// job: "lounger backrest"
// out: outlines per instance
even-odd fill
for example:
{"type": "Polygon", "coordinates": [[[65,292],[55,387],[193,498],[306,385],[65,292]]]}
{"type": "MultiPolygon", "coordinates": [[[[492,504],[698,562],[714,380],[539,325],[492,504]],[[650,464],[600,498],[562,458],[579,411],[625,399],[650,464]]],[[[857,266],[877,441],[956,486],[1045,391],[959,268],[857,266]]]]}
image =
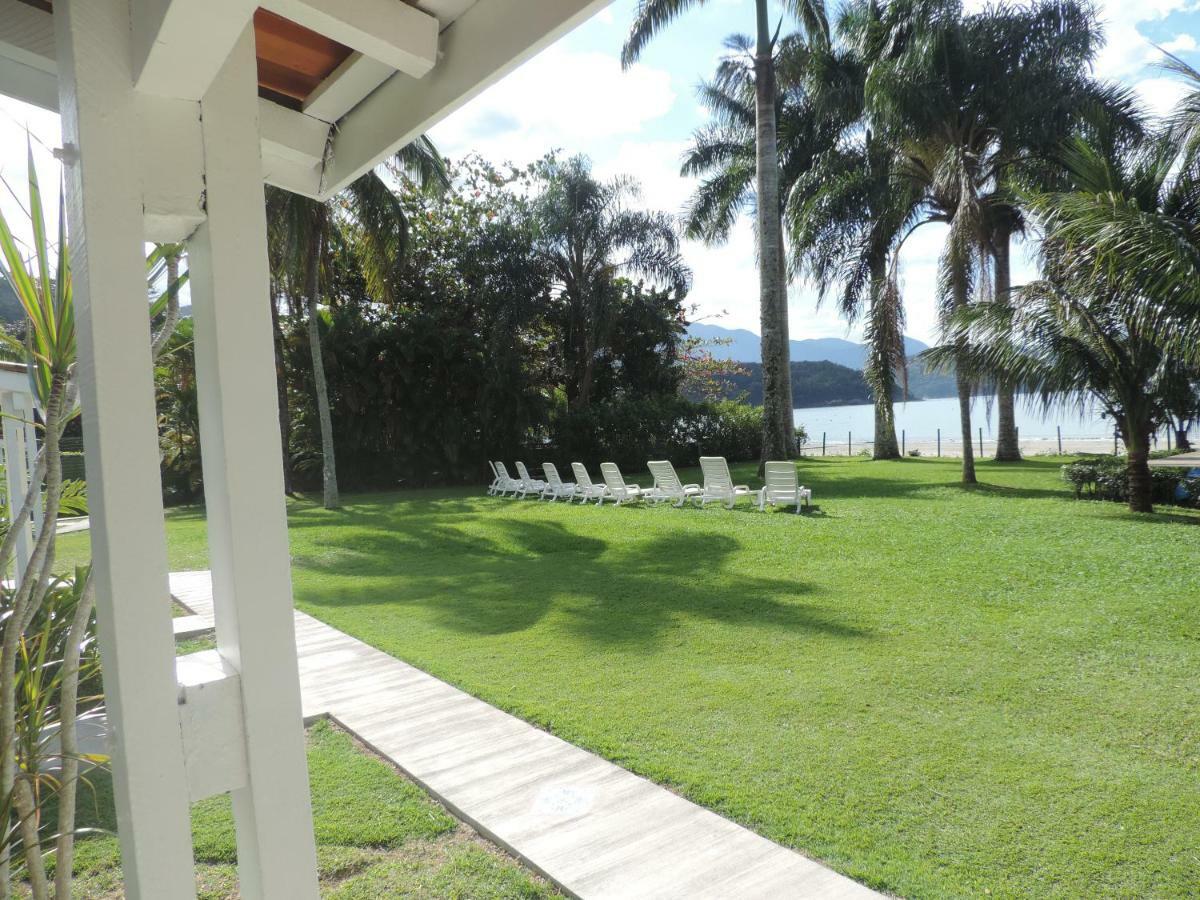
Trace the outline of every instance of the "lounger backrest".
{"type": "Polygon", "coordinates": [[[502,462],[498,461],[494,463],[496,469],[501,478],[510,481],[512,480],[508,473],[505,464],[502,462]]]}
{"type": "Polygon", "coordinates": [[[677,495],[683,493],[683,487],[671,462],[666,460],[660,461],[648,461],[648,468],[654,479],[655,487],[663,493],[670,495],[677,495]]]}
{"type": "Polygon", "coordinates": [[[611,493],[616,497],[623,498],[627,493],[623,477],[617,465],[611,462],[601,463],[601,471],[603,478],[611,493]]]}
{"type": "Polygon", "coordinates": [[[701,457],[700,462],[702,470],[705,490],[710,491],[721,491],[728,492],[733,490],[732,477],[726,459],[722,457],[701,457]]]}
{"type": "Polygon", "coordinates": [[[764,467],[764,482],[768,495],[794,496],[798,488],[798,476],[795,464],[788,461],[767,461],[764,467]]]}
{"type": "Polygon", "coordinates": [[[562,488],[562,483],[558,473],[556,467],[553,463],[543,463],[543,469],[546,477],[546,481],[556,490],[562,488]]]}
{"type": "Polygon", "coordinates": [[[576,482],[580,488],[591,489],[594,485],[586,468],[581,462],[572,462],[572,468],[576,482]]]}
{"type": "Polygon", "coordinates": [[[515,464],[521,481],[527,484],[533,482],[523,462],[518,460],[515,464]]]}
{"type": "Polygon", "coordinates": [[[494,462],[488,459],[488,464],[493,474],[493,478],[499,478],[499,473],[494,462]]]}

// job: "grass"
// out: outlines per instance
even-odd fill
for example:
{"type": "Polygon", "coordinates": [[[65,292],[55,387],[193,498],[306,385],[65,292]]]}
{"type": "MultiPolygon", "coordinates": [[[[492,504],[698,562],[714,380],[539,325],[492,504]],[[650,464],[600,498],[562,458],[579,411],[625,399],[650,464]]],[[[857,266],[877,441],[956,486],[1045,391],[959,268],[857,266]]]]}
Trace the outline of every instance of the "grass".
{"type": "MultiPolygon", "coordinates": [[[[910,459],[894,463],[809,458],[801,463],[802,480],[816,490],[816,513],[575,507],[485,498],[480,491],[417,491],[350,497],[340,512],[297,501],[289,506],[297,606],[370,643],[873,886],[907,896],[1182,896],[1200,883],[1200,717],[1194,695],[1200,676],[1200,515],[1176,510],[1141,517],[1113,504],[1072,501],[1053,458],[979,467],[983,486],[959,487],[955,460],[910,459]]],[[[173,568],[206,566],[202,512],[182,509],[168,517],[173,568]]],[[[83,552],[85,538],[70,536],[59,544],[66,559],[83,552]]]]}
{"type": "MultiPolygon", "coordinates": [[[[413,897],[486,898],[547,898],[558,894],[474,834],[386,764],[357,746],[350,736],[323,720],[309,728],[308,758],[322,895],[339,898],[413,897]]],[[[193,806],[192,823],[199,897],[229,900],[237,896],[236,851],[232,813],[228,796],[207,799],[193,806]]],[[[118,898],[121,894],[119,848],[115,836],[82,839],[78,845],[76,895],[91,898],[118,898]]],[[[96,798],[81,793],[81,824],[113,830],[111,785],[104,776],[92,776],[96,798]]]]}

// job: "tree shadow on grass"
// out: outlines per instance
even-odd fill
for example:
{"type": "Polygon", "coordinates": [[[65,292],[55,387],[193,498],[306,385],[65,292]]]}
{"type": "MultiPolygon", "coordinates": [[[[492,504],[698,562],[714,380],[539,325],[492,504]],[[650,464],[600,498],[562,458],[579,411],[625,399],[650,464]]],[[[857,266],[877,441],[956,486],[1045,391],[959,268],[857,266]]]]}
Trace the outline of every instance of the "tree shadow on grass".
{"type": "MultiPolygon", "coordinates": [[[[342,542],[336,531],[324,548],[335,552],[295,559],[296,568],[323,575],[319,589],[298,589],[299,599],[313,607],[407,607],[446,630],[481,636],[507,634],[530,629],[548,616],[561,617],[567,629],[595,643],[652,649],[675,623],[696,617],[737,626],[804,631],[845,638],[864,638],[870,633],[809,600],[814,589],[806,583],[764,575],[734,579],[725,569],[740,545],[730,536],[691,533],[658,535],[642,541],[615,544],[574,532],[561,523],[512,519],[488,521],[488,535],[469,533],[446,523],[442,515],[394,509],[385,526],[355,533],[342,542]]],[[[396,616],[397,627],[403,627],[403,616],[396,616]]]]}

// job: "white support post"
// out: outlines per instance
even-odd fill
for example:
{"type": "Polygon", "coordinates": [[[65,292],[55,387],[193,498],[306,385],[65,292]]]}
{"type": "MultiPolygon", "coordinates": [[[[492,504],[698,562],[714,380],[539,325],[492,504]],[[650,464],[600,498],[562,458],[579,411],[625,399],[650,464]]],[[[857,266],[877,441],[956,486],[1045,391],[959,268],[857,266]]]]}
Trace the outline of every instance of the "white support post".
{"type": "Polygon", "coordinates": [[[206,173],[208,218],[188,243],[206,508],[218,651],[240,676],[246,750],[246,786],[233,791],[241,893],[244,898],[317,898],[317,875],[300,701],[271,325],[265,209],[261,170],[254,32],[247,28],[201,102],[206,173]]]}
{"type": "MultiPolygon", "coordinates": [[[[6,489],[8,494],[10,514],[14,514],[21,505],[28,489],[30,474],[26,443],[26,428],[23,418],[32,414],[21,401],[21,397],[14,392],[4,391],[0,393],[0,411],[3,415],[3,445],[6,489]]],[[[21,522],[11,522],[10,527],[18,529],[15,550],[15,577],[18,584],[23,576],[32,548],[32,529],[30,519],[21,522]]]]}
{"type": "Polygon", "coordinates": [[[78,365],[89,490],[92,550],[105,693],[112,739],[112,763],[126,894],[130,898],[192,898],[195,891],[187,786],[179,724],[169,589],[142,238],[142,205],[128,0],[55,0],[54,13],[66,175],[71,260],[78,334],[78,365]]]}

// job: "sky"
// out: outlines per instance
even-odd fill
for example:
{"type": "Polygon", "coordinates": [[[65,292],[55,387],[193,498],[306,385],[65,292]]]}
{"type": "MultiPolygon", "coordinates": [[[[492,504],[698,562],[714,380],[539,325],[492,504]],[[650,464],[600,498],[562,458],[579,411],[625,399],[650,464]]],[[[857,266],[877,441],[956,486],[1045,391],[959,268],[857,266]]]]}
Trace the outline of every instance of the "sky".
{"type": "MultiPolygon", "coordinates": [[[[639,63],[623,73],[619,63],[620,50],[633,16],[636,0],[618,0],[436,126],[430,133],[442,152],[453,159],[474,151],[495,162],[527,163],[554,148],[565,154],[586,153],[599,176],[632,175],[642,184],[642,203],[648,208],[680,212],[695,184],[679,175],[680,159],[694,133],[708,118],[695,96],[696,85],[714,72],[725,36],[753,30],[753,4],[748,0],[711,0],[686,14],[649,44],[639,63]]],[[[1152,111],[1167,111],[1181,93],[1178,83],[1154,67],[1159,45],[1200,66],[1200,0],[1098,0],[1101,18],[1106,23],[1107,43],[1095,64],[1096,75],[1132,84],[1152,111]]],[[[684,255],[695,276],[688,303],[695,306],[695,317],[712,324],[758,332],[758,282],[752,227],[748,217],[739,223],[727,243],[713,247],[685,241],[684,255]]],[[[11,99],[0,98],[0,176],[23,198],[26,166],[26,127],[34,137],[35,158],[44,184],[53,185],[57,168],[49,149],[60,144],[57,116],[11,99]]],[[[936,338],[934,291],[937,258],[945,232],[927,225],[909,240],[901,257],[908,334],[932,344],[936,338]]],[[[788,298],[792,338],[862,337],[858,329],[849,329],[832,308],[818,308],[813,288],[802,280],[793,283],[788,298]]],[[[20,216],[9,188],[0,183],[0,207],[11,221],[20,216]]],[[[1013,278],[1018,284],[1034,272],[1019,252],[1013,278]]],[[[983,0],[966,0],[969,7],[982,8],[983,0]]]]}

